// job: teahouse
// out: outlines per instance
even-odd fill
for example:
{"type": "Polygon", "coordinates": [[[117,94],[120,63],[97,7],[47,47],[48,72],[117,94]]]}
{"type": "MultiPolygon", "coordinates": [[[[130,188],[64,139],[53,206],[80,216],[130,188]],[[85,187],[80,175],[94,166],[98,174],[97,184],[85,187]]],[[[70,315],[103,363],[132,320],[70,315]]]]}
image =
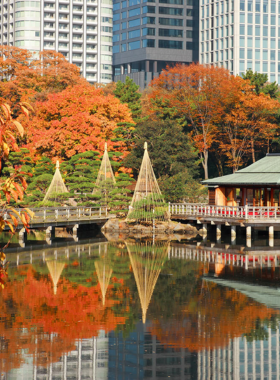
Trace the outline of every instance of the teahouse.
{"type": "Polygon", "coordinates": [[[209,205],[226,206],[280,206],[280,154],[267,154],[265,157],[247,167],[232,174],[203,181],[202,183],[208,186],[209,201],[209,205]]]}

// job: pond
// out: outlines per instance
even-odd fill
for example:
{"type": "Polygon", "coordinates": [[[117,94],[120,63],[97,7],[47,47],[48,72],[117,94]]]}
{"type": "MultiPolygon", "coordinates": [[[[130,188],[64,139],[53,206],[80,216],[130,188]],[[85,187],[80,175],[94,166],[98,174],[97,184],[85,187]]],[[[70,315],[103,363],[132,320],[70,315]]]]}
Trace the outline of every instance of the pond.
{"type": "Polygon", "coordinates": [[[67,241],[47,247],[32,246],[21,252],[12,251],[7,254],[9,261],[7,277],[0,293],[1,312],[0,325],[1,346],[0,351],[0,367],[1,379],[47,380],[86,380],[194,379],[279,379],[280,365],[279,347],[280,301],[280,250],[263,247],[261,251],[254,247],[243,255],[239,246],[235,248],[225,245],[201,244],[196,241],[158,241],[150,240],[108,241],[104,238],[81,241],[77,243],[67,241]]]}

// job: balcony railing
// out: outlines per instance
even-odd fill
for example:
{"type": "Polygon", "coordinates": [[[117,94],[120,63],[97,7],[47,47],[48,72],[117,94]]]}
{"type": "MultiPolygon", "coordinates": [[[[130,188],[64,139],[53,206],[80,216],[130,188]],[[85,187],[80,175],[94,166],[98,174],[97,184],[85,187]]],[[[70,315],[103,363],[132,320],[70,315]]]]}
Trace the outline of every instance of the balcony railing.
{"type": "Polygon", "coordinates": [[[276,219],[280,221],[280,207],[275,207],[269,206],[265,207],[255,206],[215,206],[204,204],[195,204],[181,203],[177,204],[171,203],[169,205],[169,211],[172,216],[190,216],[223,218],[236,219],[243,219],[245,220],[250,219],[259,220],[276,219]]]}

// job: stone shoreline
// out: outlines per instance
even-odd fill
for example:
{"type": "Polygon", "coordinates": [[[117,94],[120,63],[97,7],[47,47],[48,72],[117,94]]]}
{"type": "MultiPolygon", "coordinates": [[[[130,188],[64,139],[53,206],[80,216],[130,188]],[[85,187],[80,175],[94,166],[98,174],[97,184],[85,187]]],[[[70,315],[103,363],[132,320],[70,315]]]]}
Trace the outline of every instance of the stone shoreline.
{"type": "Polygon", "coordinates": [[[130,224],[123,220],[115,219],[111,219],[101,228],[102,232],[111,234],[115,235],[118,234],[122,234],[129,237],[142,236],[161,235],[165,235],[167,236],[176,234],[177,235],[187,235],[187,237],[195,237],[199,233],[196,227],[192,226],[189,224],[183,224],[171,221],[167,222],[157,222],[154,227],[137,224],[130,224]]]}

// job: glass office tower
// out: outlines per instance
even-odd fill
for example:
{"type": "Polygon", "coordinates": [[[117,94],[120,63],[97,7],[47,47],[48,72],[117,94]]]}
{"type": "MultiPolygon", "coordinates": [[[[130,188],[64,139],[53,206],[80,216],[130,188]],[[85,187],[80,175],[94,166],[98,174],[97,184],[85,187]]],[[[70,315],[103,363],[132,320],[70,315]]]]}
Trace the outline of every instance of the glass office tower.
{"type": "Polygon", "coordinates": [[[200,39],[199,50],[200,62],[205,64],[210,63],[218,64],[227,68],[235,75],[239,75],[246,72],[247,69],[268,74],[268,78],[270,82],[277,81],[280,83],[280,75],[278,61],[280,54],[277,49],[280,48],[280,2],[273,0],[201,0],[200,5],[200,39]]]}
{"type": "Polygon", "coordinates": [[[142,89],[168,65],[173,65],[178,62],[188,64],[194,61],[198,61],[198,19],[199,3],[195,0],[152,0],[148,2],[145,0],[114,0],[113,9],[113,39],[114,45],[113,50],[114,80],[124,80],[126,76],[131,77],[142,89]]]}

